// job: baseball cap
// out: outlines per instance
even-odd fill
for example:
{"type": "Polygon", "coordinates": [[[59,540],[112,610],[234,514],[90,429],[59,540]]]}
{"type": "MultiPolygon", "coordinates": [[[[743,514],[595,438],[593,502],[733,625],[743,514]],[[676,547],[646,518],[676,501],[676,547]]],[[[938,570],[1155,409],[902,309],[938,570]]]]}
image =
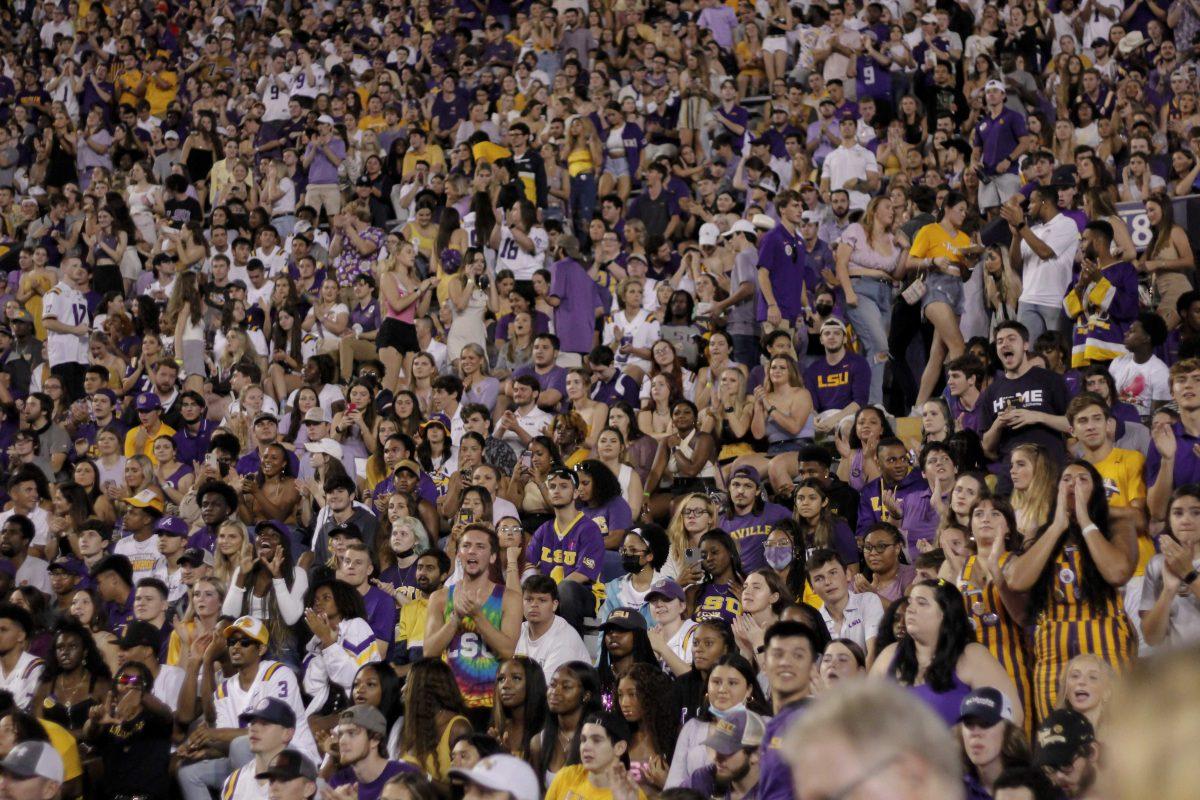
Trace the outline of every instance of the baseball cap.
{"type": "Polygon", "coordinates": [[[23,308],[19,308],[11,317],[11,321],[16,322],[24,322],[33,324],[33,318],[29,311],[23,308]]]}
{"type": "Polygon", "coordinates": [[[738,233],[757,236],[758,232],[755,228],[753,224],[748,221],[739,219],[731,225],[730,229],[722,234],[722,237],[729,238],[738,233]]]}
{"type": "Polygon", "coordinates": [[[259,780],[276,780],[289,781],[299,778],[303,778],[313,781],[317,779],[317,768],[313,762],[297,750],[288,748],[282,751],[269,762],[267,769],[254,775],[259,780]]]}
{"type": "Polygon", "coordinates": [[[169,139],[173,139],[177,140],[180,138],[178,133],[173,130],[167,130],[163,135],[164,140],[169,139]]]}
{"type": "Polygon", "coordinates": [[[233,623],[223,629],[222,634],[227,638],[240,633],[264,645],[268,644],[269,634],[264,624],[259,620],[250,616],[241,616],[233,623]]]}
{"type": "Polygon", "coordinates": [[[335,123],[334,119],[330,115],[323,114],[318,117],[317,124],[323,124],[334,125],[335,123]]]}
{"type": "Polygon", "coordinates": [[[672,599],[681,601],[685,601],[685,593],[681,586],[675,581],[670,579],[662,579],[652,584],[644,599],[648,602],[654,597],[658,596],[669,600],[672,599]]]}
{"type": "Polygon", "coordinates": [[[142,621],[134,621],[127,624],[123,636],[116,642],[119,648],[125,649],[140,646],[147,646],[157,652],[161,644],[161,635],[159,629],[150,623],[142,621]]]}
{"type": "Polygon", "coordinates": [[[364,704],[358,704],[342,711],[339,717],[339,723],[357,725],[369,732],[385,737],[387,736],[387,723],[385,717],[376,707],[364,704]]]}
{"type": "Polygon", "coordinates": [[[253,709],[249,709],[240,714],[238,719],[241,726],[246,726],[252,721],[256,720],[279,725],[286,728],[296,728],[296,715],[292,708],[282,701],[276,698],[268,698],[253,709]]]}
{"type": "Polygon", "coordinates": [[[714,223],[706,222],[700,228],[698,235],[698,241],[701,246],[708,246],[715,245],[720,235],[720,229],[714,223]]]}
{"type": "Polygon", "coordinates": [[[81,561],[71,556],[60,556],[48,565],[48,572],[62,571],[77,576],[83,576],[87,574],[86,569],[81,561]]]}
{"type": "Polygon", "coordinates": [[[1054,168],[1051,178],[1051,185],[1057,187],[1071,187],[1076,186],[1077,170],[1074,164],[1064,164],[1054,168]]]}
{"type": "Polygon", "coordinates": [[[844,332],[846,331],[846,324],[836,317],[830,317],[823,322],[821,326],[822,330],[827,327],[836,328],[844,332]]]}
{"type": "Polygon", "coordinates": [[[450,419],[444,414],[438,413],[430,416],[430,418],[423,422],[420,427],[423,430],[433,425],[440,425],[449,433],[451,429],[450,419]]]}
{"type": "Polygon", "coordinates": [[[277,416],[269,412],[261,411],[254,417],[253,424],[257,425],[261,421],[267,420],[278,424],[279,421],[277,416]]]}
{"type": "Polygon", "coordinates": [[[158,396],[152,392],[142,392],[137,396],[136,403],[136,410],[140,412],[158,410],[162,410],[162,405],[158,396]]]}
{"type": "Polygon", "coordinates": [[[154,527],[155,532],[171,536],[187,536],[189,532],[189,526],[184,520],[176,516],[170,515],[166,515],[158,520],[154,527]]]}
{"type": "Polygon", "coordinates": [[[128,505],[138,508],[147,509],[153,509],[157,511],[161,514],[164,510],[164,504],[162,498],[152,490],[148,489],[144,489],[125,501],[128,505]]]}
{"type": "Polygon", "coordinates": [[[756,748],[762,744],[765,733],[765,723],[761,716],[751,711],[735,711],[722,719],[715,720],[711,725],[710,734],[703,744],[724,756],[731,756],[744,749],[756,748]]]}
{"type": "Polygon", "coordinates": [[[731,481],[736,478],[741,477],[754,482],[756,485],[761,484],[761,477],[757,469],[752,466],[747,465],[737,468],[730,476],[729,479],[731,481]]]}
{"type": "Polygon", "coordinates": [[[764,213],[757,213],[750,220],[755,228],[762,231],[771,231],[776,225],[776,221],[764,213]]]}
{"type": "Polygon", "coordinates": [[[935,24],[937,23],[937,18],[935,14],[931,13],[927,13],[921,17],[921,23],[924,24],[928,23],[935,24]]]}
{"type": "Polygon", "coordinates": [[[480,760],[470,770],[457,768],[450,770],[450,777],[473,784],[488,790],[508,792],[514,800],[539,800],[540,794],[537,777],[532,768],[523,760],[509,754],[495,754],[480,760]]]}
{"type": "Polygon", "coordinates": [[[49,742],[27,741],[16,745],[0,763],[0,771],[24,779],[38,777],[60,783],[64,781],[64,766],[62,758],[57,751],[49,742]]]}
{"type": "Polygon", "coordinates": [[[420,476],[421,472],[421,468],[418,463],[410,459],[404,459],[399,462],[395,470],[397,472],[401,470],[409,470],[416,476],[420,476]]]}
{"type": "Polygon", "coordinates": [[[1035,764],[1039,766],[1064,767],[1068,765],[1079,755],[1083,748],[1095,740],[1094,728],[1087,718],[1074,709],[1055,709],[1041,721],[1036,732],[1036,745],[1035,764]]]}
{"type": "Polygon", "coordinates": [[[958,722],[962,722],[968,719],[975,719],[984,726],[990,728],[998,724],[1003,720],[1013,721],[1013,710],[1005,695],[994,687],[982,687],[971,692],[963,698],[959,709],[958,722]]]}
{"type": "Polygon", "coordinates": [[[773,178],[769,177],[761,177],[756,186],[766,192],[771,193],[777,191],[777,185],[773,178]]]}
{"type": "Polygon", "coordinates": [[[647,624],[645,619],[639,611],[630,607],[622,607],[614,610],[599,628],[603,631],[614,629],[627,631],[640,630],[647,630],[647,624]]]}
{"type": "Polygon", "coordinates": [[[803,211],[801,217],[803,223],[814,224],[820,224],[821,220],[821,216],[820,212],[813,210],[803,211]]]}
{"type": "Polygon", "coordinates": [[[214,565],[214,555],[209,551],[201,548],[191,547],[184,550],[179,559],[180,565],[194,567],[202,564],[206,564],[210,566],[214,565]]]}
{"type": "Polygon", "coordinates": [[[1006,93],[1006,87],[1002,81],[993,79],[988,81],[985,85],[985,91],[998,90],[1006,93]]]}
{"type": "Polygon", "coordinates": [[[303,417],[304,424],[312,423],[317,424],[331,422],[329,416],[322,407],[318,405],[308,410],[303,417]]]}
{"type": "Polygon", "coordinates": [[[343,450],[341,444],[331,437],[326,437],[316,442],[306,442],[304,446],[307,452],[312,453],[323,453],[339,460],[343,457],[343,450]]]}
{"type": "Polygon", "coordinates": [[[115,392],[108,388],[101,388],[92,394],[92,398],[99,396],[107,397],[112,404],[116,406],[117,400],[115,392]]]}

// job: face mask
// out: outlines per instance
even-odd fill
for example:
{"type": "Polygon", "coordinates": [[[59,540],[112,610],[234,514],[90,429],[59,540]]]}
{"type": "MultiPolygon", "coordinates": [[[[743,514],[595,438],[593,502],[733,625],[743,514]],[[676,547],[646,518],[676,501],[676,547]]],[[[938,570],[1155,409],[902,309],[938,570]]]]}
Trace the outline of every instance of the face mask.
{"type": "Polygon", "coordinates": [[[764,558],[770,567],[776,570],[780,570],[791,564],[794,558],[793,547],[786,545],[769,545],[764,547],[764,558]]]}
{"type": "Polygon", "coordinates": [[[826,304],[819,304],[814,307],[817,313],[822,316],[826,316],[830,315],[833,311],[833,306],[826,304]]]}
{"type": "Polygon", "coordinates": [[[739,703],[722,712],[710,703],[708,708],[713,717],[719,720],[727,719],[737,713],[746,711],[746,707],[744,703],[739,703]]]}
{"type": "Polygon", "coordinates": [[[621,562],[623,570],[629,574],[634,574],[638,573],[642,570],[643,566],[641,562],[641,556],[623,556],[621,562]]]}

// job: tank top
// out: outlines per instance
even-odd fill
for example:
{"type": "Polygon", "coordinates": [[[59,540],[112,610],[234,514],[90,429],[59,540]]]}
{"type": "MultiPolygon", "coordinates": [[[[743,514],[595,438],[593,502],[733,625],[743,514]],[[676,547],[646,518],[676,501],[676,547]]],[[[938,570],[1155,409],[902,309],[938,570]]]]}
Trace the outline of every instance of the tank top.
{"type": "Polygon", "coordinates": [[[569,173],[571,177],[577,177],[582,174],[593,171],[594,167],[590,149],[586,147],[582,147],[571,151],[568,155],[567,160],[569,173]]]}
{"type": "MultiPolygon", "coordinates": [[[[410,324],[414,323],[415,317],[416,303],[410,304],[406,307],[398,312],[393,309],[390,304],[385,302],[386,310],[386,317],[410,324]]],[[[409,293],[402,284],[397,276],[393,273],[392,278],[401,297],[405,296],[409,293]]]]}
{"type": "Polygon", "coordinates": [[[944,692],[938,692],[927,684],[916,685],[908,687],[910,691],[929,706],[948,726],[953,727],[957,722],[962,700],[971,692],[971,688],[960,680],[955,673],[951,688],[944,692]]]}
{"type": "MultiPolygon", "coordinates": [[[[487,708],[492,706],[493,689],[498,669],[498,659],[477,631],[474,618],[468,617],[461,620],[457,629],[443,658],[450,665],[467,708],[487,708]]],[[[494,585],[491,594],[482,606],[481,612],[491,625],[497,629],[501,627],[503,598],[505,590],[504,585],[494,585]]],[[[444,621],[448,620],[454,609],[454,596],[458,584],[449,587],[444,610],[444,621]]]]}

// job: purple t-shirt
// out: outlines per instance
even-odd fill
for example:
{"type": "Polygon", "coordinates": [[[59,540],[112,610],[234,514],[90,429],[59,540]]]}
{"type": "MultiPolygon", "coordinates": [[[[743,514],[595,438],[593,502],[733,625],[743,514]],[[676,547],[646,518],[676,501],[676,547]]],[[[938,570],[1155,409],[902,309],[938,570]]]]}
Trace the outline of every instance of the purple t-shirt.
{"type": "Polygon", "coordinates": [[[417,562],[415,559],[412,564],[407,567],[401,567],[395,564],[385,569],[380,574],[379,581],[390,584],[395,587],[416,587],[416,568],[417,562]]]}
{"type": "Polygon", "coordinates": [[[817,358],[805,371],[805,384],[813,394],[815,412],[819,413],[829,410],[841,410],[856,402],[860,408],[867,406],[870,384],[870,368],[865,358],[845,350],[842,360],[835,365],[830,365],[825,357],[817,358]]]}
{"type": "Polygon", "coordinates": [[[545,373],[539,373],[531,363],[516,369],[513,373],[513,379],[525,375],[532,375],[539,383],[539,390],[543,392],[550,390],[558,390],[563,397],[563,407],[566,408],[566,388],[565,383],[567,371],[564,367],[554,366],[545,373]]]}
{"type": "Polygon", "coordinates": [[[793,787],[791,771],[782,754],[782,740],[785,733],[796,718],[805,708],[808,700],[801,700],[784,707],[773,717],[766,722],[762,743],[760,747],[760,775],[757,789],[759,800],[793,800],[793,787]]]}
{"type": "Polygon", "coordinates": [[[581,511],[576,519],[561,534],[557,529],[557,522],[552,518],[538,528],[527,547],[527,562],[540,572],[560,582],[569,575],[578,572],[584,574],[590,583],[599,579],[604,557],[604,546],[603,535],[596,524],[581,511]]]}
{"type": "Polygon", "coordinates": [[[333,788],[349,784],[357,784],[357,799],[362,800],[378,800],[386,784],[395,776],[406,772],[421,773],[418,768],[409,763],[389,760],[380,774],[375,780],[368,782],[363,782],[358,779],[352,767],[345,767],[334,774],[329,780],[329,786],[333,788]]]}
{"type": "MultiPolygon", "coordinates": [[[[1174,423],[1173,428],[1176,441],[1176,454],[1174,459],[1173,482],[1174,487],[1200,482],[1200,460],[1196,453],[1196,447],[1200,442],[1200,437],[1189,435],[1181,423],[1174,423]]],[[[1145,482],[1148,487],[1156,483],[1161,465],[1161,456],[1152,440],[1145,467],[1145,482]]]]}
{"type": "Polygon", "coordinates": [[[767,502],[759,512],[731,517],[722,516],[718,522],[717,527],[727,532],[737,542],[743,570],[746,574],[767,566],[764,556],[765,542],[775,524],[790,517],[789,511],[782,506],[767,502]]]}
{"type": "MultiPolygon", "coordinates": [[[[804,247],[798,232],[793,234],[781,223],[763,236],[759,246],[758,268],[767,270],[776,303],[783,319],[794,321],[802,314],[801,294],[804,281],[806,260],[804,247]]],[[[757,318],[760,322],[767,320],[767,302],[760,289],[757,294],[757,318]]]]}
{"type": "MultiPolygon", "coordinates": [[[[310,143],[307,148],[306,155],[310,155],[312,159],[308,167],[307,177],[309,186],[322,185],[335,185],[339,182],[338,167],[330,161],[322,150],[318,149],[314,143],[310,143]]],[[[331,140],[327,147],[330,152],[340,159],[344,159],[346,152],[345,143],[339,138],[331,138],[331,140]]]]}
{"type": "Polygon", "coordinates": [[[552,277],[550,295],[559,298],[561,302],[554,312],[555,329],[563,352],[584,354],[590,352],[595,332],[596,309],[604,307],[600,303],[598,287],[581,265],[573,259],[566,258],[554,263],[551,268],[552,277]]]}
{"type": "Polygon", "coordinates": [[[389,648],[394,644],[398,612],[394,599],[389,594],[372,585],[363,597],[366,614],[366,619],[377,639],[387,644],[389,648]]]}
{"type": "Polygon", "coordinates": [[[607,536],[613,531],[628,531],[632,525],[632,513],[628,502],[619,495],[600,507],[592,508],[586,507],[581,509],[585,515],[597,525],[603,535],[607,536]]]}

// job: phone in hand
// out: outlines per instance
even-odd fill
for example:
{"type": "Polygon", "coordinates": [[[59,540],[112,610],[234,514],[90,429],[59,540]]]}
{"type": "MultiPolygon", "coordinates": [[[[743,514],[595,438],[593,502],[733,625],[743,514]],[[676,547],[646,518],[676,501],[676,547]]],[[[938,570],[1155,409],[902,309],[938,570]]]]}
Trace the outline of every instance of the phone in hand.
{"type": "Polygon", "coordinates": [[[699,563],[701,560],[701,555],[698,548],[688,547],[690,548],[685,549],[684,556],[685,565],[689,567],[699,563]]]}
{"type": "Polygon", "coordinates": [[[463,509],[459,511],[458,519],[459,523],[465,526],[473,523],[474,519],[474,511],[467,509],[463,509]]]}
{"type": "Polygon", "coordinates": [[[530,469],[532,465],[532,454],[530,450],[526,450],[521,455],[518,462],[520,467],[523,469],[530,469]]]}

